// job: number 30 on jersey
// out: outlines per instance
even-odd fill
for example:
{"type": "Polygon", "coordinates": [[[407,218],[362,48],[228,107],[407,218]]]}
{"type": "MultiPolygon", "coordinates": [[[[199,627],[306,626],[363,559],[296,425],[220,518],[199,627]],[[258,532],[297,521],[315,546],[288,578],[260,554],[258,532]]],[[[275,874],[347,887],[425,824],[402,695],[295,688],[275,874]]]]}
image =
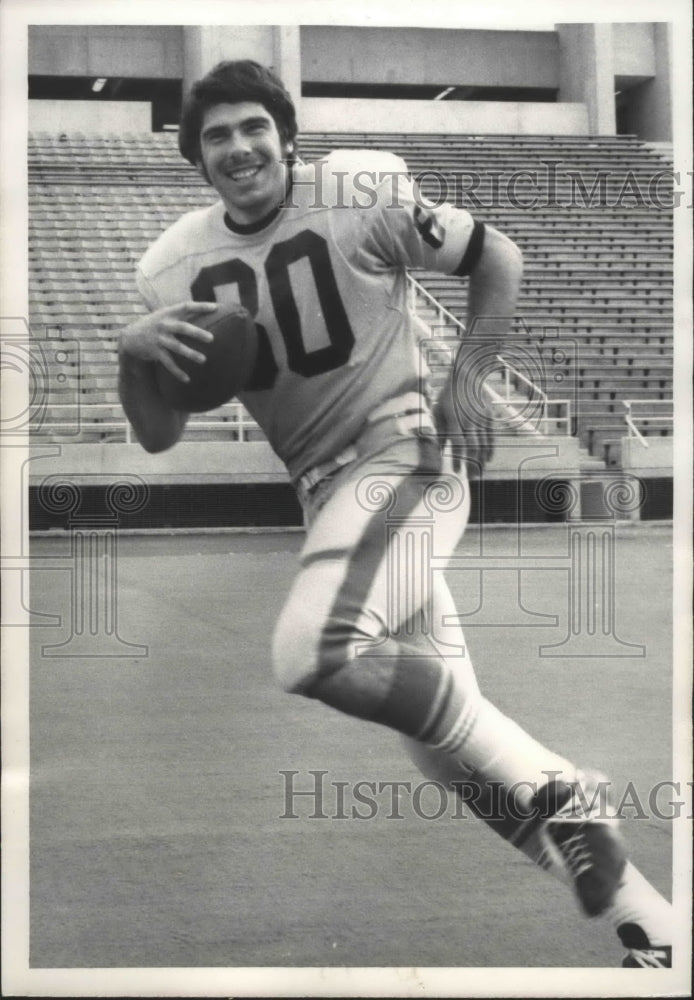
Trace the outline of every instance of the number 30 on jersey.
{"type": "MultiPolygon", "coordinates": [[[[326,240],[311,230],[303,230],[292,238],[274,245],[265,260],[264,267],[277,324],[285,344],[288,366],[293,373],[306,377],[323,374],[340,367],[347,362],[353,349],[355,338],[339,293],[326,240]],[[289,266],[303,259],[308,261],[323,315],[329,344],[310,351],[306,349],[299,312],[291,282],[289,266]]],[[[191,286],[191,293],[194,301],[216,301],[216,287],[237,284],[240,303],[255,317],[259,306],[257,277],[253,268],[239,257],[201,269],[191,286]]],[[[265,327],[256,322],[259,339],[259,362],[250,390],[271,389],[277,376],[278,368],[265,327]]]]}

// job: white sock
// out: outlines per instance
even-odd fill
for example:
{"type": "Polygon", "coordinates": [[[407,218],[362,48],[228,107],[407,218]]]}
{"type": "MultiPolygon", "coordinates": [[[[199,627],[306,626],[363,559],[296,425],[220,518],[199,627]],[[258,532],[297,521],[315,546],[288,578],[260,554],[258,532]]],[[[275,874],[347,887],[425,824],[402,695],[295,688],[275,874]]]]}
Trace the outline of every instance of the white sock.
{"type": "MultiPolygon", "coordinates": [[[[477,713],[451,729],[447,735],[429,746],[447,752],[468,774],[473,771],[492,782],[501,782],[507,788],[513,788],[515,802],[520,809],[527,809],[535,792],[553,779],[572,783],[577,777],[576,768],[571,762],[543,746],[483,697],[477,713]]],[[[622,882],[611,905],[601,916],[617,930],[622,924],[633,923],[642,929],[654,947],[672,944],[672,911],[670,905],[631,863],[627,862],[622,882]]],[[[534,837],[522,849],[530,858],[564,880],[566,874],[550,862],[539,850],[534,837]]]]}
{"type": "Polygon", "coordinates": [[[601,915],[616,929],[627,922],[640,926],[653,946],[667,946],[672,944],[673,929],[671,905],[646,879],[633,864],[627,862],[622,884],[616,892],[614,903],[601,915]]]}
{"type": "Polygon", "coordinates": [[[487,700],[482,698],[479,711],[461,741],[454,747],[442,746],[467,770],[473,770],[482,775],[489,781],[497,781],[514,790],[514,798],[520,808],[527,808],[536,791],[554,779],[570,782],[576,778],[576,769],[571,762],[545,747],[487,700]]]}

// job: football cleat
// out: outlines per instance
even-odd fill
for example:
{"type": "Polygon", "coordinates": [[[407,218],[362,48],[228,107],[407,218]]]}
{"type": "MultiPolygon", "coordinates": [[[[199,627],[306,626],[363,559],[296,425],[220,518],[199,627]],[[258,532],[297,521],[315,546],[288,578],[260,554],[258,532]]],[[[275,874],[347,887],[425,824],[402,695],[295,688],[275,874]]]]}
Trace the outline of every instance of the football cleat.
{"type": "Polygon", "coordinates": [[[615,892],[620,885],[626,864],[626,856],[621,837],[617,830],[617,820],[614,810],[607,801],[607,782],[603,776],[592,772],[578,772],[575,781],[570,784],[559,780],[550,782],[538,791],[533,800],[535,814],[539,819],[537,833],[546,866],[558,871],[574,888],[584,912],[591,917],[603,912],[613,900],[615,892]]]}
{"type": "Polygon", "coordinates": [[[642,928],[634,924],[629,923],[621,925],[618,929],[618,934],[623,945],[627,948],[628,952],[621,965],[625,968],[642,968],[665,969],[672,967],[672,951],[671,946],[653,946],[642,928]]]}

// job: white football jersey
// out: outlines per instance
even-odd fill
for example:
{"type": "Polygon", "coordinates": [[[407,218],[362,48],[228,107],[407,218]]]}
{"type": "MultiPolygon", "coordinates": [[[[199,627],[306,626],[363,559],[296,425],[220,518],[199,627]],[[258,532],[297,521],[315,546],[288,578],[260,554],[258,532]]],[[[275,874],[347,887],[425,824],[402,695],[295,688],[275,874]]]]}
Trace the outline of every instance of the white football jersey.
{"type": "Polygon", "coordinates": [[[241,227],[230,222],[222,202],[184,215],[147,250],[137,269],[138,286],[150,310],[192,299],[198,301],[241,302],[254,316],[262,345],[253,384],[239,396],[295,479],[309,468],[336,455],[353,440],[374,408],[393,396],[420,388],[422,369],[417,344],[422,327],[408,309],[406,268],[424,268],[450,274],[465,273],[465,261],[475,223],[470,214],[449,204],[430,206],[416,190],[403,160],[391,154],[361,151],[336,151],[320,161],[293,166],[293,184],[279,212],[256,225],[241,227]]]}

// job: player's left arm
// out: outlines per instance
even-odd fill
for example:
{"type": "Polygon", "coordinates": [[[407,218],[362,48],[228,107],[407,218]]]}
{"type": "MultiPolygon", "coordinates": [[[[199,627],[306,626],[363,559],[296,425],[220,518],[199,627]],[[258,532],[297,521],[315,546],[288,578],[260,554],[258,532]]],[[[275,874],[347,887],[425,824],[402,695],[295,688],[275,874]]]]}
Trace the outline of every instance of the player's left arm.
{"type": "Polygon", "coordinates": [[[451,441],[456,469],[465,460],[472,475],[492,456],[491,420],[483,385],[485,375],[497,366],[494,359],[511,328],[518,297],[522,272],[522,255],[515,243],[495,228],[477,221],[466,211],[446,202],[436,205],[423,198],[404,161],[384,153],[382,176],[390,176],[393,182],[380,190],[366,248],[374,259],[408,268],[420,268],[469,279],[469,286],[466,332],[450,375],[435,406],[435,417],[442,442],[451,441]]]}
{"type": "Polygon", "coordinates": [[[516,310],[523,269],[522,253],[514,242],[494,227],[486,225],[481,253],[470,274],[466,328],[468,333],[489,340],[490,345],[500,349],[510,330],[516,310]]]}
{"type": "Polygon", "coordinates": [[[522,253],[513,241],[488,224],[484,229],[482,248],[470,271],[466,331],[450,375],[440,394],[435,409],[437,427],[443,439],[451,442],[454,466],[458,470],[464,460],[472,476],[490,459],[493,449],[492,423],[483,389],[485,376],[495,367],[495,359],[510,331],[517,304],[523,268],[522,253]]]}

